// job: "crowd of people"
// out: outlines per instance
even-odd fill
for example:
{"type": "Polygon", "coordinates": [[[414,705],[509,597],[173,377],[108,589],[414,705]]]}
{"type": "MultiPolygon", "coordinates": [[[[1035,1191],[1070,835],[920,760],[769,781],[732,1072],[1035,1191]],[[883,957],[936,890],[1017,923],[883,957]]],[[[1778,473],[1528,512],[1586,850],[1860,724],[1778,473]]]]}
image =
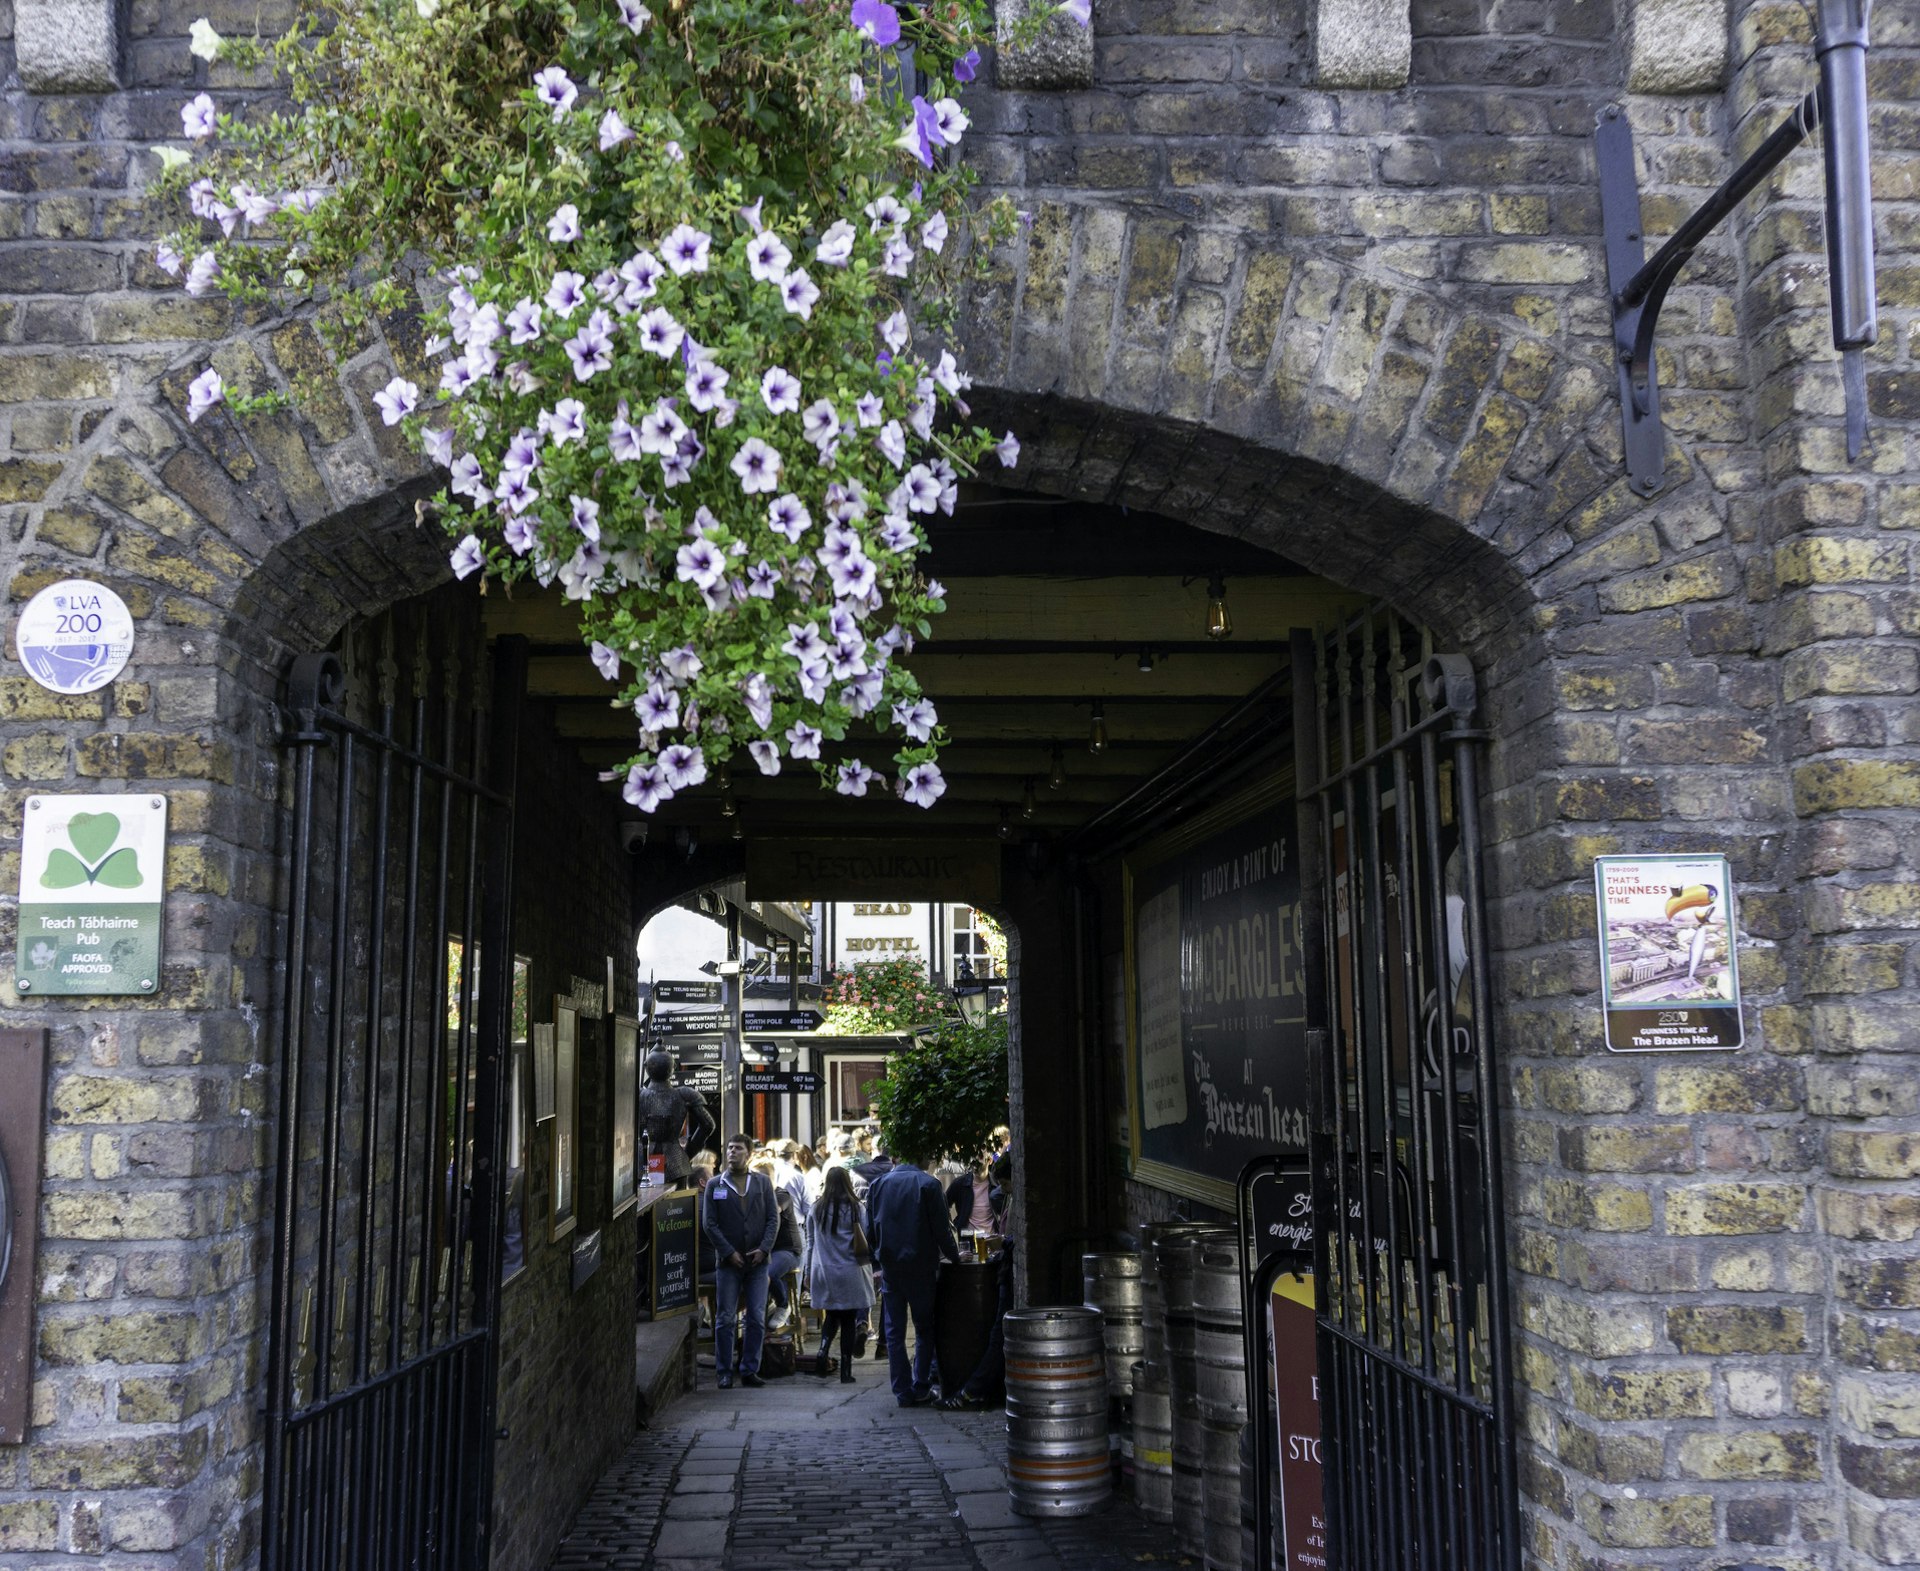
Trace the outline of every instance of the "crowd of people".
{"type": "Polygon", "coordinates": [[[709,1151],[693,1158],[690,1180],[700,1193],[701,1226],[713,1268],[715,1364],[720,1388],[759,1388],[767,1335],[792,1325],[803,1302],[823,1317],[816,1350],[796,1349],[800,1371],[852,1383],[854,1363],[874,1340],[874,1356],[888,1359],[891,1391],[900,1406],[984,1407],[997,1400],[1004,1379],[998,1319],[1011,1302],[1011,1253],[1006,1249],[1012,1169],[1003,1128],[972,1164],[937,1176],[915,1161],[888,1153],[869,1129],[826,1135],[812,1146],[788,1138],[761,1145],[745,1134],[729,1134],[718,1167],[709,1151]],[[973,1370],[939,1370],[935,1336],[936,1289],[943,1262],[959,1262],[964,1238],[980,1258],[998,1257],[999,1300],[985,1354],[973,1370]]]}

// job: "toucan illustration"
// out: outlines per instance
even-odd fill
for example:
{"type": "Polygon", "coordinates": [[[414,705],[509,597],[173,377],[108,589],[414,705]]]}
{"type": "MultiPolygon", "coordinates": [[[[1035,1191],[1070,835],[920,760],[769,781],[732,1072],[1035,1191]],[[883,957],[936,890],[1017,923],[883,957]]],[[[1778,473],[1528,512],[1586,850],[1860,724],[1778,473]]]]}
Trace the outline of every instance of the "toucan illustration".
{"type": "Polygon", "coordinates": [[[1689,949],[1688,980],[1693,980],[1706,951],[1709,927],[1719,896],[1718,887],[1708,884],[1696,884],[1682,887],[1672,887],[1665,908],[1666,918],[1677,927],[1692,925],[1694,930],[1689,949]]]}

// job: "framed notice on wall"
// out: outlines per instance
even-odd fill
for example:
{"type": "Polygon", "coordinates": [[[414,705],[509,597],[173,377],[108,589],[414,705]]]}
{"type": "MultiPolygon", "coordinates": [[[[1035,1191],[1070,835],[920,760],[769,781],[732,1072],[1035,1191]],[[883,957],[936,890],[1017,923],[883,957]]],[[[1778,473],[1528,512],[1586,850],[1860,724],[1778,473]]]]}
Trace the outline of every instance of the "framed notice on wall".
{"type": "Polygon", "coordinates": [[[553,1168],[550,1187],[552,1199],[550,1240],[556,1241],[575,1230],[578,1212],[578,1094],[579,1019],[575,1001],[567,995],[556,996],[554,1031],[554,1116],[551,1124],[553,1168]]]}
{"type": "Polygon", "coordinates": [[[1251,1157],[1304,1150],[1306,1131],[1305,987],[1295,813],[1290,770],[1279,770],[1273,779],[1150,843],[1127,860],[1124,867],[1126,1044],[1130,1171],[1142,1182],[1230,1211],[1234,1205],[1234,1180],[1251,1157]]]}
{"type": "Polygon", "coordinates": [[[637,1203],[637,1100],[639,1088],[638,1048],[641,1024],[636,1018],[616,1016],[613,1023],[612,1084],[612,1216],[617,1217],[637,1203]]]}
{"type": "Polygon", "coordinates": [[[1733,1050],[1742,1047],[1744,1037],[1739,995],[1736,916],[1730,867],[1724,855],[1659,855],[1597,857],[1595,874],[1607,1047],[1616,1053],[1733,1050]]]}

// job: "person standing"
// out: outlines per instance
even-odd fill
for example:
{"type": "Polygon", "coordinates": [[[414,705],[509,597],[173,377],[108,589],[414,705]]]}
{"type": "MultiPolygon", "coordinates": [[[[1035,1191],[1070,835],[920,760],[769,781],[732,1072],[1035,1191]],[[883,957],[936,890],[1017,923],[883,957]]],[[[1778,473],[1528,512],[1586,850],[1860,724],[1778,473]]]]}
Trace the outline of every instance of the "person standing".
{"type": "Polygon", "coordinates": [[[870,1238],[875,1259],[882,1269],[886,1337],[891,1388],[900,1407],[912,1407],[931,1401],[935,1352],[933,1310],[939,1261],[957,1261],[959,1253],[942,1186],[916,1162],[902,1156],[869,1192],[870,1238]],[[906,1326],[910,1315],[917,1343],[911,1366],[905,1348],[906,1326]]]}
{"type": "Polygon", "coordinates": [[[758,1373],[764,1337],[770,1254],[778,1232],[779,1214],[772,1182],[749,1169],[752,1141],[738,1132],[728,1137],[725,1149],[726,1170],[708,1181],[703,1194],[702,1226],[715,1260],[715,1349],[719,1388],[728,1390],[734,1382],[737,1320],[744,1307],[746,1322],[739,1349],[737,1370],[741,1384],[756,1389],[764,1384],[758,1373]]]}
{"type": "Polygon", "coordinates": [[[863,1260],[865,1211],[854,1195],[847,1167],[828,1168],[822,1195],[814,1210],[809,1291],[814,1308],[824,1310],[825,1320],[815,1372],[824,1377],[830,1369],[830,1352],[835,1336],[839,1337],[839,1370],[842,1383],[853,1383],[852,1362],[855,1355],[855,1321],[873,1304],[872,1280],[863,1260]]]}

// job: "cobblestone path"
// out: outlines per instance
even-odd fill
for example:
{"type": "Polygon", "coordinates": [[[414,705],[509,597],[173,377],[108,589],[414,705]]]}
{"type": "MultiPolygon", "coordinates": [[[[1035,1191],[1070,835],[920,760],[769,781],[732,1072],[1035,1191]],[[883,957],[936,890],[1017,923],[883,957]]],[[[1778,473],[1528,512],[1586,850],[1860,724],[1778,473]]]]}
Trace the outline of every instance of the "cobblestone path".
{"type": "Polygon", "coordinates": [[[887,1389],[882,1361],[860,1360],[855,1385],[803,1375],[772,1381],[762,1390],[717,1391],[710,1366],[700,1370],[701,1389],[676,1400],[604,1476],[551,1561],[551,1571],[843,1571],[1131,1571],[1138,1568],[1198,1566],[1174,1548],[1171,1529],[1147,1522],[1122,1498],[1087,1519],[1036,1521],[1012,1513],[1006,1486],[1004,1418],[1000,1413],[950,1414],[931,1408],[899,1409],[887,1389]]]}

